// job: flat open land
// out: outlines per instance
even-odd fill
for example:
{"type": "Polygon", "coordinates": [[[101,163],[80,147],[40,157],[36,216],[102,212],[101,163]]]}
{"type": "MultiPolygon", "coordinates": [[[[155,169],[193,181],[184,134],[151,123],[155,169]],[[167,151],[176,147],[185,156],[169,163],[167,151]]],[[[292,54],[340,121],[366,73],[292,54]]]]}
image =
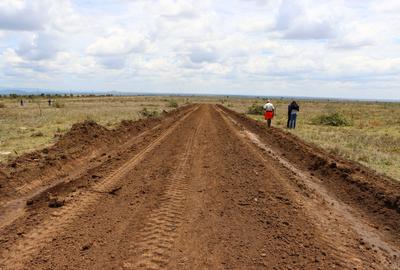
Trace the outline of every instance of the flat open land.
{"type": "Polygon", "coordinates": [[[76,124],[52,146],[23,155],[8,163],[0,165],[0,269],[400,269],[400,182],[376,173],[368,168],[299,140],[293,134],[274,128],[267,130],[263,124],[218,105],[204,104],[191,104],[169,112],[162,113],[160,117],[124,122],[112,129],[108,129],[91,121],[76,124]]]}

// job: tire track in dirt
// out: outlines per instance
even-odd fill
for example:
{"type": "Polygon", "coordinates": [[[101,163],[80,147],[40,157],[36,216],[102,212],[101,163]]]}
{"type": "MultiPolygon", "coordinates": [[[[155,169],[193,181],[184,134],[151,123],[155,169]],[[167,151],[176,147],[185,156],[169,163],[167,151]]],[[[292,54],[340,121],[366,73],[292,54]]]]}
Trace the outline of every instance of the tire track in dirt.
{"type": "MultiPolygon", "coordinates": [[[[40,194],[64,182],[67,182],[77,178],[83,173],[92,168],[89,166],[76,166],[72,172],[68,177],[60,178],[54,181],[50,184],[43,186],[41,179],[35,180],[16,189],[16,190],[22,197],[7,202],[2,204],[0,208],[0,230],[13,222],[25,214],[26,202],[30,200],[40,194]]],[[[157,124],[157,125],[148,130],[146,130],[133,137],[121,145],[116,149],[114,149],[107,154],[111,154],[117,152],[122,149],[126,149],[135,142],[135,141],[144,137],[150,133],[160,128],[162,124],[157,124]]],[[[93,154],[84,160],[88,161],[96,156],[94,151],[93,154]]]]}
{"type": "Polygon", "coordinates": [[[164,193],[160,198],[161,206],[150,213],[149,217],[142,231],[139,232],[137,242],[133,245],[132,250],[138,255],[128,261],[123,263],[123,269],[164,269],[168,264],[169,255],[172,247],[177,236],[179,227],[184,221],[184,209],[188,188],[188,161],[192,154],[193,145],[197,135],[202,125],[202,117],[194,131],[186,143],[184,149],[180,162],[175,172],[169,180],[164,193]]]}
{"type": "MultiPolygon", "coordinates": [[[[85,174],[88,171],[96,168],[100,165],[96,162],[92,163],[91,161],[96,161],[95,159],[99,157],[100,153],[108,147],[101,147],[92,150],[90,154],[78,160],[70,162],[64,169],[69,168],[68,176],[67,174],[53,176],[52,178],[45,180],[40,177],[15,188],[15,191],[10,199],[0,202],[0,230],[11,224],[16,220],[26,214],[26,202],[31,200],[37,196],[44,193],[61,184],[71,182],[85,174]]],[[[127,151],[136,141],[145,137],[158,129],[162,129],[162,122],[148,129],[140,132],[116,147],[107,150],[108,155],[119,155],[127,151]]],[[[186,112],[179,112],[180,114],[184,114],[186,112]]],[[[104,160],[100,163],[103,164],[104,160]]]]}
{"type": "MultiPolygon", "coordinates": [[[[301,185],[311,191],[314,198],[298,198],[299,202],[306,206],[307,211],[314,219],[314,223],[319,226],[322,233],[321,238],[331,249],[347,268],[366,269],[371,269],[384,266],[387,269],[399,269],[400,265],[400,251],[382,238],[378,231],[354,216],[354,209],[338,200],[333,196],[320,184],[315,181],[312,176],[308,173],[297,168],[286,159],[278,154],[265,144],[260,141],[257,135],[243,127],[225,112],[218,108],[217,110],[226,122],[239,137],[252,147],[258,148],[257,155],[267,164],[271,162],[265,158],[265,152],[269,158],[271,158],[278,162],[281,166],[291,172],[297,182],[295,183],[301,185]],[[376,260],[377,264],[372,268],[370,264],[365,264],[360,252],[360,242],[364,245],[364,240],[369,250],[372,246],[375,254],[370,253],[376,260]],[[351,239],[343,235],[346,230],[346,234],[353,234],[358,235],[360,240],[350,245],[351,239]],[[264,154],[259,153],[261,149],[264,154]]],[[[271,170],[275,177],[285,184],[285,179],[275,170],[271,170]]],[[[287,184],[287,190],[292,189],[287,184]]]]}
{"type": "Polygon", "coordinates": [[[400,247],[400,182],[383,174],[378,173],[372,169],[361,164],[329,152],[311,143],[306,142],[292,133],[278,128],[272,127],[269,133],[266,132],[265,123],[251,119],[242,114],[239,114],[225,107],[218,105],[219,108],[226,112],[242,126],[258,135],[261,141],[265,143],[279,154],[298,167],[316,177],[318,181],[323,181],[323,186],[337,198],[357,211],[360,215],[359,217],[381,232],[387,241],[391,242],[395,246],[400,247]]]}
{"type": "MultiPolygon", "coordinates": [[[[89,168],[81,165],[81,169],[75,167],[74,171],[68,175],[67,179],[63,178],[53,182],[49,185],[42,188],[39,188],[44,184],[40,179],[32,181],[31,183],[22,185],[22,186],[15,188],[19,195],[27,196],[26,198],[34,197],[35,195],[42,192],[46,189],[48,189],[57,185],[62,182],[64,182],[68,179],[76,178],[82,173],[86,171],[89,168]]],[[[115,152],[121,149],[126,149],[130,145],[136,140],[142,138],[156,129],[160,128],[161,124],[157,124],[157,125],[148,130],[146,130],[138,134],[119,146],[112,151],[115,152]]],[[[94,151],[89,156],[85,158],[84,162],[87,162],[95,157],[99,154],[94,151]]]]}
{"type": "Polygon", "coordinates": [[[203,114],[206,120],[198,140],[203,150],[198,148],[191,167],[192,177],[190,184],[190,196],[187,201],[188,211],[184,214],[187,219],[179,231],[179,238],[174,242],[173,253],[167,268],[174,269],[331,269],[338,266],[338,261],[329,251],[319,239],[314,226],[310,223],[301,206],[296,203],[284,185],[270,173],[271,168],[263,163],[247,144],[237,137],[214,108],[209,106],[209,113],[203,114]]]}
{"type": "MultiPolygon", "coordinates": [[[[301,198],[296,198],[299,204],[306,205],[307,213],[313,217],[310,219],[314,225],[327,225],[320,229],[320,240],[324,241],[326,246],[330,247],[332,253],[345,269],[356,269],[365,267],[362,262],[362,259],[351,250],[348,249],[347,239],[343,239],[338,230],[332,230],[332,224],[327,223],[327,218],[321,214],[316,214],[322,209],[316,209],[315,204],[307,203],[307,199],[301,198]],[[339,245],[338,240],[342,240],[339,245]],[[324,218],[323,222],[319,221],[324,218]],[[334,233],[329,235],[328,232],[334,233]]],[[[267,155],[260,153],[259,149],[254,149],[254,134],[251,139],[247,135],[249,131],[245,130],[238,130],[239,124],[223,111],[218,108],[217,110],[221,115],[224,120],[236,135],[239,138],[250,147],[253,151],[267,166],[271,168],[270,172],[274,175],[275,179],[279,179],[280,183],[286,186],[286,190],[290,191],[292,188],[286,181],[285,177],[282,177],[276,169],[272,168],[270,158],[276,158],[270,150],[266,150],[267,155]]],[[[292,193],[292,197],[296,197],[293,191],[292,193]]]]}
{"type": "Polygon", "coordinates": [[[144,159],[144,157],[158,145],[168,136],[186,119],[195,111],[199,109],[199,106],[188,112],[151,143],[117,170],[113,172],[101,182],[94,185],[91,191],[85,191],[81,194],[77,194],[76,199],[58,211],[53,213],[49,219],[38,225],[36,230],[26,237],[17,242],[8,250],[3,252],[0,257],[0,265],[1,269],[30,269],[24,265],[29,259],[29,258],[39,251],[45,245],[50,243],[53,237],[63,230],[79,216],[83,214],[86,210],[92,206],[106,193],[115,187],[120,180],[140,162],[144,159]]]}
{"type": "MultiPolygon", "coordinates": [[[[326,205],[330,205],[329,210],[330,219],[326,218],[329,214],[325,213],[325,217],[320,214],[318,216],[323,223],[326,235],[325,240],[328,245],[332,246],[332,239],[337,239],[339,231],[332,230],[332,224],[331,219],[334,218],[343,222],[361,237],[369,246],[374,247],[381,264],[391,269],[398,269],[400,266],[400,261],[396,258],[400,258],[400,251],[395,247],[388,243],[380,236],[379,231],[358,219],[355,215],[354,210],[347,205],[338,200],[331,195],[325,187],[312,179],[311,175],[297,168],[286,159],[284,157],[280,156],[269,147],[258,139],[257,135],[247,130],[242,133],[246,138],[253,142],[256,146],[265,151],[283,166],[294,174],[296,178],[306,184],[307,187],[315,192],[317,196],[321,198],[326,205]],[[397,264],[392,266],[392,260],[397,264]]],[[[335,246],[340,249],[340,253],[346,253],[347,249],[335,246]]],[[[318,211],[312,211],[316,214],[322,212],[318,211]]],[[[310,206],[308,207],[311,209],[314,207],[310,206]]],[[[361,261],[359,258],[357,261],[361,261]]]]}

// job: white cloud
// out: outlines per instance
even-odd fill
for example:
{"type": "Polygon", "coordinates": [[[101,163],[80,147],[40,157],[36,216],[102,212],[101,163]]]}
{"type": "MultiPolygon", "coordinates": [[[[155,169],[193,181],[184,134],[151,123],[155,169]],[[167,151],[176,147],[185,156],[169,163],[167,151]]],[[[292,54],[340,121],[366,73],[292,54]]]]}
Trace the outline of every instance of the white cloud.
{"type": "Polygon", "coordinates": [[[282,31],[285,38],[292,39],[327,39],[335,36],[335,31],[332,22],[330,22],[326,10],[321,10],[316,12],[311,7],[300,1],[283,0],[280,5],[278,14],[276,20],[276,30],[282,31]]]}
{"type": "Polygon", "coordinates": [[[96,56],[99,62],[105,67],[109,69],[119,70],[125,68],[127,61],[131,59],[129,54],[144,54],[151,49],[150,46],[150,41],[141,33],[130,32],[129,30],[120,28],[111,28],[106,31],[105,36],[99,37],[91,44],[86,48],[86,53],[93,56],[96,56]]]}
{"type": "Polygon", "coordinates": [[[375,11],[384,13],[388,12],[393,13],[398,13],[400,10],[400,2],[397,0],[388,0],[384,1],[372,1],[370,4],[370,9],[375,11]]]}
{"type": "Polygon", "coordinates": [[[114,29],[110,29],[107,34],[103,37],[99,37],[96,41],[87,48],[86,52],[89,54],[99,56],[104,56],[123,55],[128,54],[134,52],[140,53],[146,50],[148,45],[148,41],[145,36],[139,33],[132,33],[126,30],[118,28],[114,29]]]}
{"type": "Polygon", "coordinates": [[[54,57],[61,48],[57,35],[48,34],[43,32],[38,33],[33,35],[21,41],[20,45],[16,50],[17,54],[22,57],[28,60],[39,60],[48,59],[54,57]]]}
{"type": "Polygon", "coordinates": [[[383,92],[388,97],[399,97],[400,73],[398,52],[400,48],[400,18],[395,11],[399,9],[398,1],[392,0],[344,1],[290,0],[236,0],[232,1],[156,0],[142,1],[80,0],[2,0],[0,4],[0,79],[5,85],[61,88],[164,91],[203,92],[217,91],[235,93],[262,93],[296,95],[342,95],[355,96],[360,94],[381,97],[383,92]]]}
{"type": "Polygon", "coordinates": [[[47,15],[45,10],[41,10],[41,6],[37,4],[31,2],[19,1],[2,1],[0,4],[0,29],[12,31],[29,31],[38,30],[43,29],[45,20],[47,15]]]}
{"type": "Polygon", "coordinates": [[[217,62],[219,57],[219,55],[211,48],[196,48],[192,49],[189,55],[191,62],[196,63],[202,63],[206,62],[210,63],[217,62]]]}

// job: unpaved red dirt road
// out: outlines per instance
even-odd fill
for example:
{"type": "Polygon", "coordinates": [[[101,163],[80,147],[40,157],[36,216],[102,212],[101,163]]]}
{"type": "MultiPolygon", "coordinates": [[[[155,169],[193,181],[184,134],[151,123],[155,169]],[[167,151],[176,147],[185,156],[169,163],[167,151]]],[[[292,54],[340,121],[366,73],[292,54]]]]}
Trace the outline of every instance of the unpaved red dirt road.
{"type": "Polygon", "coordinates": [[[278,129],[266,129],[261,123],[257,123],[220,106],[203,104],[187,106],[156,119],[149,119],[136,122],[123,122],[116,130],[108,130],[91,122],[78,124],[52,147],[20,157],[16,161],[0,166],[0,269],[400,269],[400,183],[377,174],[362,166],[326,153],[278,129]]]}

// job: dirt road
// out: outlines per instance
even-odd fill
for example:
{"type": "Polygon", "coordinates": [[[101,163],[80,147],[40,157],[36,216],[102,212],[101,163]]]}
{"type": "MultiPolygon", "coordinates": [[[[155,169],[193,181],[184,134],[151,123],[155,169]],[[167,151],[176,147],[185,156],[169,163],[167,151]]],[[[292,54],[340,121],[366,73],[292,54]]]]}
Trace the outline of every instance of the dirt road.
{"type": "Polygon", "coordinates": [[[220,106],[203,104],[187,106],[157,119],[122,123],[120,127],[111,131],[89,122],[77,125],[53,147],[24,156],[14,162],[0,167],[1,200],[0,233],[0,269],[400,269],[400,184],[359,165],[328,154],[278,129],[267,130],[264,126],[220,106]]]}

